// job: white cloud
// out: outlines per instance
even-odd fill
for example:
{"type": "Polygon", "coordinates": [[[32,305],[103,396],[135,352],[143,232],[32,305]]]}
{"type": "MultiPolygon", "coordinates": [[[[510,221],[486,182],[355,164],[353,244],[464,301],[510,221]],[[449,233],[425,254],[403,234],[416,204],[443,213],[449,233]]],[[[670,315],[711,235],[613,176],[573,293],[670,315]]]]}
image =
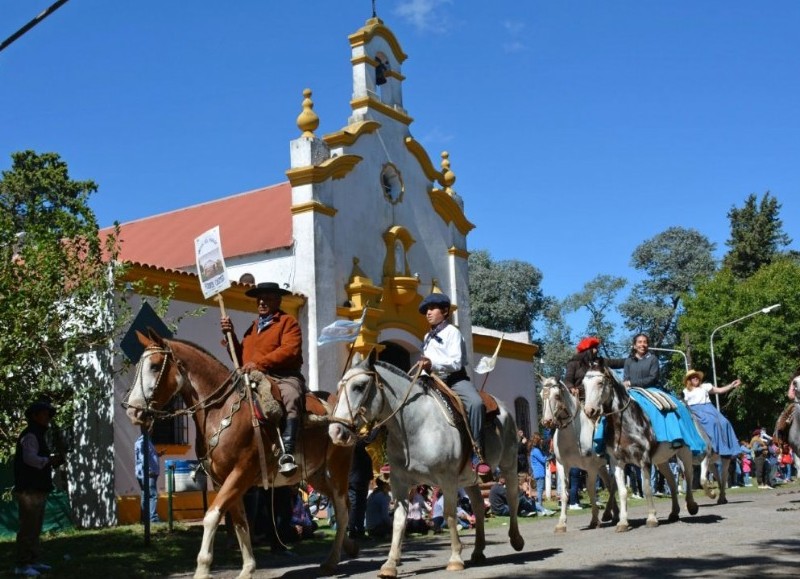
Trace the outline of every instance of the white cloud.
{"type": "Polygon", "coordinates": [[[393,13],[412,24],[418,31],[435,32],[446,32],[449,27],[449,17],[443,7],[448,4],[452,4],[452,0],[406,0],[399,3],[393,13]]]}
{"type": "Polygon", "coordinates": [[[524,36],[525,23],[521,21],[517,21],[505,20],[503,25],[509,37],[502,45],[505,52],[510,53],[516,53],[526,51],[530,47],[524,42],[525,34],[524,36]]]}
{"type": "MultiPolygon", "coordinates": [[[[435,127],[420,138],[420,142],[428,149],[438,146],[445,145],[453,141],[455,138],[454,134],[444,132],[439,126],[435,127]]],[[[434,153],[430,149],[428,153],[432,155],[432,161],[436,166],[441,159],[434,158],[434,153]]],[[[441,151],[435,155],[437,156],[441,151]]]]}

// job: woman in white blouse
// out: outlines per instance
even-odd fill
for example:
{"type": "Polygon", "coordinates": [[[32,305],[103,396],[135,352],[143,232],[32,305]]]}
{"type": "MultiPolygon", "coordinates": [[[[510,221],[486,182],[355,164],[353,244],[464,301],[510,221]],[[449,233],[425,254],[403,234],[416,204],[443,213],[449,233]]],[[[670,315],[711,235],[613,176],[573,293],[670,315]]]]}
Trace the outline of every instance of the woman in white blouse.
{"type": "Polygon", "coordinates": [[[697,370],[691,370],[685,374],[683,396],[685,401],[692,413],[711,439],[712,446],[715,452],[723,456],[734,456],[738,454],[740,446],[734,430],[727,418],[721,413],[711,401],[710,394],[722,394],[741,386],[741,381],[737,379],[725,386],[717,387],[709,383],[702,383],[704,374],[697,370]]]}

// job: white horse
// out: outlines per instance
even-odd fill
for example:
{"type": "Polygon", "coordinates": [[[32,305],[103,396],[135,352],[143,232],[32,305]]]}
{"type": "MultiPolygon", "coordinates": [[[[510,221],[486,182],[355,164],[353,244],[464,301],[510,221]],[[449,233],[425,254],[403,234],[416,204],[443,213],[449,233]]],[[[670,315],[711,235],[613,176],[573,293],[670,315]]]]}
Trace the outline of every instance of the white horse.
{"type": "Polygon", "coordinates": [[[613,478],[609,475],[607,458],[596,455],[593,449],[593,441],[594,425],[582,411],[579,402],[567,387],[554,378],[540,378],[541,385],[542,415],[541,423],[545,428],[554,429],[553,444],[557,462],[558,476],[566,483],[562,485],[561,500],[561,514],[554,533],[565,533],[567,529],[567,513],[568,493],[565,474],[573,466],[587,471],[587,488],[591,502],[592,516],[589,526],[591,530],[599,526],[595,482],[598,474],[609,492],[609,499],[604,511],[602,521],[610,521],[618,519],[619,513],[615,491],[616,484],[613,478]]]}
{"type": "MultiPolygon", "coordinates": [[[[329,427],[329,435],[336,445],[353,445],[358,435],[384,425],[387,430],[387,456],[391,468],[390,481],[397,503],[394,514],[393,533],[389,556],[379,571],[378,577],[395,578],[401,558],[401,545],[404,534],[408,509],[408,490],[416,484],[432,484],[441,487],[444,497],[444,513],[450,533],[451,553],[446,570],[464,570],[455,514],[459,487],[465,487],[473,507],[476,520],[475,547],[471,557],[472,564],[485,561],[484,507],[477,476],[470,465],[471,447],[466,430],[457,426],[458,422],[440,396],[422,380],[413,381],[403,372],[390,364],[376,361],[374,350],[367,359],[349,369],[339,383],[333,422],[329,427]]],[[[493,468],[498,466],[508,482],[507,496],[510,509],[509,537],[513,548],[519,552],[525,544],[518,530],[517,435],[515,420],[499,401],[499,415],[485,424],[485,459],[493,468]]]]}
{"type": "MultiPolygon", "coordinates": [[[[673,506],[669,516],[670,521],[678,521],[680,509],[676,482],[668,465],[669,459],[677,455],[686,472],[691,472],[692,452],[686,445],[674,449],[669,442],[659,442],[655,438],[650,421],[646,414],[612,373],[590,370],[584,377],[585,400],[584,413],[592,420],[597,420],[602,416],[606,416],[605,439],[608,451],[615,459],[615,474],[619,496],[620,518],[616,528],[618,532],[629,531],[627,507],[627,489],[624,478],[624,465],[630,463],[641,467],[643,474],[643,488],[648,506],[647,527],[659,526],[649,475],[653,463],[662,474],[669,487],[673,506]]],[[[698,513],[698,506],[694,499],[691,484],[686,484],[686,506],[691,515],[698,513]]]]}

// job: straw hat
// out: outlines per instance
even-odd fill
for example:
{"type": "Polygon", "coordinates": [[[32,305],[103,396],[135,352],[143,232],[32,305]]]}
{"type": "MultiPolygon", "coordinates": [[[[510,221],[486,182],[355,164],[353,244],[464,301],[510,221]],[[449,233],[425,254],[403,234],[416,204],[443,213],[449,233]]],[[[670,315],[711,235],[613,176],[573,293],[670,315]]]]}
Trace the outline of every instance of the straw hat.
{"type": "Polygon", "coordinates": [[[689,380],[694,377],[697,377],[702,381],[704,377],[704,373],[698,370],[689,370],[684,377],[683,382],[685,386],[689,380]]]}

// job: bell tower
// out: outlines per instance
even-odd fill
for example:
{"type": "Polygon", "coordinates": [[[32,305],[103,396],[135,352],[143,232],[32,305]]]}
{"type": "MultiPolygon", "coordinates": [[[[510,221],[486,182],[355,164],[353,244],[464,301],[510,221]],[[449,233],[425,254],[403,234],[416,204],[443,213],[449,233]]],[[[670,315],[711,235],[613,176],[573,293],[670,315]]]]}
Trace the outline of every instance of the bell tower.
{"type": "Polygon", "coordinates": [[[373,12],[373,17],[368,20],[363,27],[349,37],[351,48],[351,61],[353,68],[353,94],[351,105],[353,112],[350,123],[366,120],[369,108],[409,125],[411,121],[403,107],[402,90],[402,83],[405,78],[402,74],[402,64],[407,58],[394,35],[373,12]]]}

